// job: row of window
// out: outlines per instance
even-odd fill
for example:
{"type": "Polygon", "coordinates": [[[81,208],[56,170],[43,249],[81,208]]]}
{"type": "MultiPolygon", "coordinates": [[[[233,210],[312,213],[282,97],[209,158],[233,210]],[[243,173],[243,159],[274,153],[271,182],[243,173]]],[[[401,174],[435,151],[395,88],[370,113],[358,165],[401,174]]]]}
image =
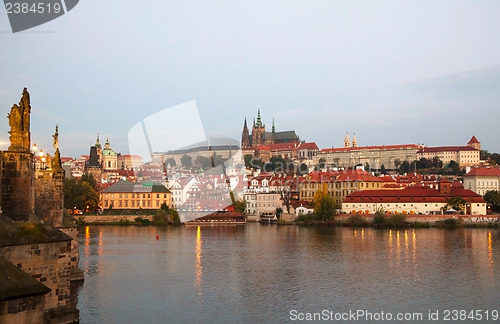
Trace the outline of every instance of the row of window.
{"type": "MultiPolygon", "coordinates": [[[[123,199],[121,198],[125,198],[125,199],[129,198],[129,194],[127,193],[118,193],[118,198],[123,199]]],[[[113,193],[109,194],[108,193],[104,193],[103,195],[105,199],[109,198],[114,199],[114,195],[113,193]]],[[[141,194],[137,193],[131,193],[131,198],[140,198],[141,196],[141,194]]],[[[157,199],[159,199],[161,194],[162,196],[163,194],[163,198],[167,199],[167,195],[166,193],[162,194],[157,193],[156,196],[157,199]]],[[[149,194],[142,193],[142,198],[151,198],[151,194],[147,193],[149,194]]]]}
{"type": "MultiPolygon", "coordinates": [[[[132,208],[140,208],[138,207],[147,208],[151,208],[151,201],[147,201],[143,200],[144,201],[126,200],[119,200],[114,202],[114,204],[112,200],[104,200],[104,206],[105,208],[109,208],[112,203],[114,208],[122,208],[124,207],[127,208],[129,207],[132,208]]],[[[155,203],[155,207],[159,208],[164,201],[156,200],[155,203]]]]}
{"type": "MultiPolygon", "coordinates": [[[[349,188],[347,187],[353,188],[358,186],[356,184],[360,183],[359,187],[364,188],[365,186],[365,182],[326,182],[328,188],[334,188],[334,187],[338,189],[343,188],[349,188]]],[[[309,185],[306,183],[302,185],[302,189],[308,189],[306,188],[314,189],[318,187],[323,185],[323,183],[309,183],[309,185]]],[[[380,188],[380,183],[374,183],[372,182],[370,187],[370,183],[366,183],[366,188],[380,188]]]]}

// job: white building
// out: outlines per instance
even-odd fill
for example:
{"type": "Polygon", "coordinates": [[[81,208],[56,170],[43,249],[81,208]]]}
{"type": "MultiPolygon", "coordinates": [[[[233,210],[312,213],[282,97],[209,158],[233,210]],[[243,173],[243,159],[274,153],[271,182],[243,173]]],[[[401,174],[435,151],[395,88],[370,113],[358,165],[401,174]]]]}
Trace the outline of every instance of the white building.
{"type": "Polygon", "coordinates": [[[500,191],[500,169],[496,168],[482,167],[484,168],[475,168],[463,176],[463,181],[464,187],[482,196],[483,196],[489,191],[494,191],[492,190],[500,191]]]}
{"type": "Polygon", "coordinates": [[[183,205],[187,201],[188,197],[188,192],[192,191],[193,187],[198,183],[194,177],[181,177],[174,182],[171,187],[170,190],[172,194],[172,205],[179,207],[183,205]]]}

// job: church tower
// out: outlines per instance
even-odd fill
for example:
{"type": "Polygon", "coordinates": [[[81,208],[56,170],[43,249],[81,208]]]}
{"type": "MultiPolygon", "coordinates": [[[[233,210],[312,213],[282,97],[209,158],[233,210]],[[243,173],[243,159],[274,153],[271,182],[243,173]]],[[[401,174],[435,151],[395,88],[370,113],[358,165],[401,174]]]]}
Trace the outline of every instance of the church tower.
{"type": "Polygon", "coordinates": [[[264,140],[265,126],[262,122],[260,114],[260,106],[258,106],[258,112],[257,119],[253,126],[252,131],[252,141],[251,146],[253,147],[257,147],[264,144],[264,140]]]}
{"type": "Polygon", "coordinates": [[[352,147],[358,147],[357,139],[355,133],[354,133],[352,141],[352,147]]]}
{"type": "Polygon", "coordinates": [[[351,144],[348,133],[347,132],[344,140],[344,147],[346,148],[351,147],[351,144]]]}
{"type": "Polygon", "coordinates": [[[244,125],[242,134],[241,147],[243,148],[247,148],[251,146],[249,132],[247,125],[246,116],[245,118],[244,125]]]}
{"type": "Polygon", "coordinates": [[[467,145],[474,148],[478,150],[481,150],[481,144],[474,135],[473,135],[469,142],[468,141],[467,145]]]}

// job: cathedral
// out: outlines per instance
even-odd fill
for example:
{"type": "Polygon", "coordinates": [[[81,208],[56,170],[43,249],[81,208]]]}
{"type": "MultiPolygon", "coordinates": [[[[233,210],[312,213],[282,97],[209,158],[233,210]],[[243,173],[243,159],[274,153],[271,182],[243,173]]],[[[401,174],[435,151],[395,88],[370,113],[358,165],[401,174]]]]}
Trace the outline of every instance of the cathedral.
{"type": "Polygon", "coordinates": [[[262,123],[260,112],[260,106],[258,110],[257,118],[253,123],[251,135],[247,125],[246,116],[245,118],[242,135],[241,148],[254,148],[258,147],[262,145],[268,145],[282,143],[299,143],[300,141],[299,137],[296,135],[295,131],[287,131],[275,132],[274,118],[273,120],[271,132],[266,132],[265,124],[262,123]]]}

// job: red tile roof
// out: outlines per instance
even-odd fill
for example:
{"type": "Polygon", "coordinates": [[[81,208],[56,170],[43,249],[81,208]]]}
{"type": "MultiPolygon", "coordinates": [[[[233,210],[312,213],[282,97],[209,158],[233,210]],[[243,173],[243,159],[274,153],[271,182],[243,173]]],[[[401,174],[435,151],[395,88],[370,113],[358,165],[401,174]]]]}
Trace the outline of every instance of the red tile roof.
{"type": "Polygon", "coordinates": [[[474,168],[465,175],[468,176],[500,176],[500,169],[496,168],[474,168]]]}
{"type": "Polygon", "coordinates": [[[480,151],[470,146],[443,146],[441,147],[426,147],[422,148],[417,152],[420,153],[429,153],[448,152],[469,151],[480,151]]]}
{"type": "Polygon", "coordinates": [[[475,136],[476,135],[473,135],[469,142],[466,144],[480,144],[480,143],[475,136]]]}
{"type": "Polygon", "coordinates": [[[302,143],[299,145],[299,149],[303,149],[316,150],[318,149],[318,147],[315,142],[311,142],[309,143],[302,143]]]}
{"type": "Polygon", "coordinates": [[[481,196],[468,189],[458,189],[452,188],[450,195],[446,196],[442,194],[437,190],[432,188],[420,186],[412,186],[399,190],[368,190],[356,191],[347,196],[344,202],[347,203],[353,203],[357,202],[368,203],[397,202],[428,202],[433,203],[435,202],[446,203],[449,197],[462,197],[466,202],[481,203],[485,202],[481,196]]]}
{"type": "Polygon", "coordinates": [[[328,152],[357,151],[365,149],[368,150],[385,150],[406,149],[419,149],[420,147],[419,145],[413,144],[408,144],[404,145],[394,145],[372,146],[367,146],[353,147],[329,148],[323,149],[319,152],[328,152]]]}

